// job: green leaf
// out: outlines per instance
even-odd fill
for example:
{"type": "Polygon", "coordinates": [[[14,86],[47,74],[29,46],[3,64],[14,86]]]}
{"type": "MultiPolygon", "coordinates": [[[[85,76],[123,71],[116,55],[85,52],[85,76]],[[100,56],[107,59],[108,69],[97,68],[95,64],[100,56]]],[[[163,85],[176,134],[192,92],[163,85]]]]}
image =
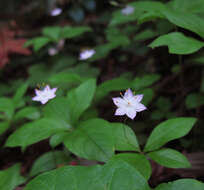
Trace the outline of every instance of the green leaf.
{"type": "Polygon", "coordinates": [[[24,84],[20,87],[18,89],[15,94],[13,98],[13,101],[15,108],[19,108],[20,104],[21,106],[22,99],[26,92],[28,87],[28,84],[26,83],[24,84]]]}
{"type": "Polygon", "coordinates": [[[123,124],[119,123],[110,123],[104,120],[100,119],[91,119],[80,123],[80,125],[73,131],[68,134],[64,139],[64,143],[69,150],[75,154],[81,157],[92,160],[96,160],[105,162],[109,160],[114,153],[115,150],[122,151],[138,151],[140,150],[138,142],[136,137],[133,131],[127,126],[123,124]]]}
{"type": "Polygon", "coordinates": [[[33,44],[32,42],[34,49],[35,53],[36,52],[41,49],[41,48],[45,46],[50,42],[51,42],[51,39],[46,37],[37,37],[33,39],[33,44]]]}
{"type": "Polygon", "coordinates": [[[156,190],[203,190],[204,188],[204,183],[201,183],[200,181],[193,179],[180,179],[172,182],[160,184],[157,188],[154,189],[156,190]]]}
{"type": "Polygon", "coordinates": [[[166,167],[171,168],[189,168],[191,165],[185,156],[179,152],[175,150],[167,148],[165,148],[163,149],[146,154],[151,158],[151,159],[155,161],[159,164],[166,167]]]}
{"type": "Polygon", "coordinates": [[[54,189],[63,190],[74,190],[76,189],[81,190],[85,189],[94,190],[103,190],[103,189],[99,180],[98,179],[98,175],[101,171],[102,167],[98,165],[94,166],[88,167],[78,166],[70,166],[64,167],[48,172],[42,174],[30,181],[24,189],[25,190],[50,190],[54,188],[54,189]]]}
{"type": "Polygon", "coordinates": [[[65,155],[62,151],[51,151],[53,152],[48,152],[44,154],[37,159],[32,166],[31,170],[29,174],[29,177],[32,177],[44,172],[54,169],[59,166],[65,165],[68,164],[69,160],[69,157],[65,155]]]}
{"type": "Polygon", "coordinates": [[[112,91],[126,90],[126,89],[131,87],[132,84],[131,81],[128,80],[123,77],[118,77],[120,78],[111,79],[113,80],[108,80],[104,82],[97,87],[96,92],[95,98],[96,102],[100,101],[101,99],[107,95],[112,91]]]}
{"type": "Polygon", "coordinates": [[[132,14],[128,15],[123,15],[121,11],[122,10],[117,10],[119,11],[115,11],[112,16],[112,19],[110,23],[110,26],[115,26],[121,24],[127,23],[129,22],[136,21],[138,17],[142,14],[143,11],[139,10],[141,11],[134,11],[132,14]]]}
{"type": "Polygon", "coordinates": [[[187,12],[188,13],[184,12],[174,11],[176,10],[165,8],[167,9],[162,10],[162,14],[164,14],[164,15],[169,21],[177,26],[178,26],[196,33],[197,34],[203,38],[204,38],[204,23],[202,18],[194,14],[187,12]]]}
{"type": "Polygon", "coordinates": [[[60,85],[65,83],[66,84],[70,84],[68,83],[75,84],[79,84],[82,82],[82,78],[77,74],[69,72],[71,71],[66,72],[68,71],[64,71],[60,72],[51,76],[48,80],[51,81],[49,82],[55,85],[59,85],[58,84],[60,85]]]}
{"type": "Polygon", "coordinates": [[[187,108],[190,109],[196,108],[201,106],[204,105],[204,96],[201,94],[197,93],[193,93],[191,94],[190,94],[187,96],[185,101],[186,105],[187,108]]]}
{"type": "Polygon", "coordinates": [[[5,170],[1,170],[0,173],[0,186],[2,190],[14,190],[15,188],[16,187],[21,184],[25,182],[25,179],[21,176],[20,175],[20,164],[17,164],[5,170]]]}
{"type": "Polygon", "coordinates": [[[56,134],[51,137],[49,142],[51,147],[54,148],[63,142],[67,134],[67,132],[60,132],[56,134]]]}
{"type": "Polygon", "coordinates": [[[132,88],[137,91],[145,88],[150,86],[154,83],[158,81],[160,79],[160,75],[156,74],[149,74],[145,75],[141,77],[136,77],[132,82],[132,88]]]}
{"type": "Polygon", "coordinates": [[[74,130],[67,135],[64,141],[65,146],[72,152],[78,156],[84,158],[92,160],[96,160],[104,162],[108,161],[113,155],[114,153],[114,135],[112,134],[112,130],[111,126],[107,121],[100,119],[93,119],[83,122],[81,122],[79,126],[74,130]]]}
{"type": "Polygon", "coordinates": [[[119,44],[123,45],[127,45],[131,42],[130,41],[127,35],[122,33],[121,30],[120,30],[115,27],[109,27],[106,31],[106,37],[108,41],[113,42],[117,42],[119,44]]]}
{"type": "Polygon", "coordinates": [[[144,30],[141,32],[137,34],[136,35],[133,40],[136,41],[144,41],[152,38],[158,35],[157,34],[155,31],[149,29],[145,29],[147,30],[144,30]]]}
{"type": "Polygon", "coordinates": [[[62,28],[57,26],[53,26],[51,27],[47,27],[43,28],[42,34],[47,37],[51,38],[52,40],[57,41],[60,39],[60,35],[62,28]]]}
{"type": "Polygon", "coordinates": [[[114,12],[113,17],[111,21],[110,25],[114,25],[123,24],[129,22],[135,21],[142,15],[146,12],[159,12],[165,8],[165,5],[159,2],[145,1],[138,1],[140,2],[135,2],[127,4],[127,6],[131,6],[134,7],[134,12],[131,14],[127,15],[123,15],[121,12],[121,10],[117,11],[114,12]]]}
{"type": "Polygon", "coordinates": [[[61,121],[61,124],[62,122],[64,126],[67,126],[67,129],[71,129],[72,127],[71,116],[70,111],[70,107],[66,98],[64,97],[57,97],[51,101],[49,101],[47,105],[44,107],[43,111],[43,115],[47,118],[56,118],[56,119],[61,121]]]}
{"type": "Polygon", "coordinates": [[[8,124],[11,124],[7,121],[3,122],[0,122],[0,135],[4,133],[9,127],[10,125],[8,124]]]}
{"type": "Polygon", "coordinates": [[[20,120],[24,118],[31,120],[35,120],[40,118],[40,114],[39,110],[35,107],[30,106],[28,107],[23,108],[16,113],[14,117],[14,120],[20,120]]]}
{"type": "Polygon", "coordinates": [[[150,178],[151,174],[151,167],[150,163],[145,156],[141,154],[131,153],[124,153],[120,154],[114,155],[112,159],[110,160],[122,160],[126,162],[138,170],[145,178],[147,181],[150,178]]]}
{"type": "Polygon", "coordinates": [[[95,79],[89,79],[83,83],[78,87],[70,92],[68,92],[67,99],[69,106],[71,118],[73,123],[75,123],[79,118],[84,111],[91,105],[92,99],[93,99],[96,87],[96,83],[95,79]]]}
{"type": "Polygon", "coordinates": [[[0,97],[0,114],[2,111],[4,115],[5,113],[4,117],[5,115],[5,119],[10,120],[13,116],[15,107],[14,109],[13,101],[12,100],[8,98],[0,97]]]}
{"type": "Polygon", "coordinates": [[[192,0],[194,1],[188,0],[174,0],[172,4],[173,8],[178,11],[180,12],[195,13],[204,13],[204,1],[202,0],[192,0]]]}
{"type": "Polygon", "coordinates": [[[140,147],[139,146],[138,141],[135,134],[134,133],[131,128],[124,124],[120,123],[111,123],[112,129],[113,130],[112,135],[115,136],[115,149],[119,151],[140,151],[140,147]]]}
{"type": "Polygon", "coordinates": [[[196,121],[196,119],[195,118],[191,118],[179,117],[181,118],[176,118],[167,120],[161,123],[157,126],[154,129],[149,137],[144,149],[145,152],[155,150],[159,148],[168,142],[172,140],[177,139],[186,135],[192,128],[196,121]]]}
{"type": "Polygon", "coordinates": [[[147,181],[142,175],[139,171],[136,170],[133,166],[122,160],[112,160],[105,165],[104,165],[103,169],[101,173],[100,180],[103,184],[104,190],[122,190],[126,189],[131,190],[150,190],[149,185],[148,187],[147,181]]]}
{"type": "Polygon", "coordinates": [[[59,132],[68,131],[69,128],[60,120],[59,120],[52,118],[45,118],[32,122],[28,123],[24,125],[9,136],[6,142],[6,144],[5,146],[9,147],[13,147],[20,146],[23,148],[27,147],[27,146],[40,141],[49,137],[59,132]]]}
{"type": "Polygon", "coordinates": [[[53,188],[60,190],[68,190],[66,189],[75,190],[75,189],[82,190],[86,189],[91,190],[122,190],[126,189],[145,190],[150,190],[146,180],[136,169],[127,163],[121,160],[114,160],[103,166],[98,165],[94,166],[72,166],[64,167],[54,170],[50,172],[47,172],[35,178],[30,182],[28,184],[25,188],[25,190],[49,190],[53,188]]]}
{"type": "Polygon", "coordinates": [[[138,24],[142,24],[146,22],[153,21],[157,19],[164,19],[164,17],[161,12],[157,11],[151,11],[151,10],[148,12],[146,12],[140,16],[139,16],[137,20],[138,20],[138,24]]]}
{"type": "Polygon", "coordinates": [[[84,33],[87,32],[91,32],[91,28],[86,26],[76,27],[71,27],[67,26],[65,27],[64,27],[60,35],[60,37],[64,39],[69,38],[73,38],[79,36],[84,33]]]}
{"type": "Polygon", "coordinates": [[[167,34],[159,37],[150,44],[149,47],[153,48],[161,46],[168,46],[169,50],[169,53],[176,54],[190,54],[195,52],[202,48],[204,45],[204,43],[193,38],[189,37],[186,36],[181,33],[177,32],[173,32],[168,34],[167,34]]]}

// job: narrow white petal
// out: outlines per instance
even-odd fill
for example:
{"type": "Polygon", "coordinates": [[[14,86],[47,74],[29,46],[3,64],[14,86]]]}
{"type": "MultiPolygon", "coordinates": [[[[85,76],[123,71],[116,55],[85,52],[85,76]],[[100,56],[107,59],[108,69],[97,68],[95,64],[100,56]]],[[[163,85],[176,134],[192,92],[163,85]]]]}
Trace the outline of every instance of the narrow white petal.
{"type": "Polygon", "coordinates": [[[41,99],[41,103],[43,104],[47,103],[49,99],[45,98],[43,99],[41,99]]]}
{"type": "Polygon", "coordinates": [[[49,94],[49,96],[47,96],[47,99],[52,99],[56,97],[56,95],[54,94],[49,94]]]}
{"type": "Polygon", "coordinates": [[[50,91],[51,90],[49,85],[46,85],[44,89],[44,91],[50,91]]]}
{"type": "Polygon", "coordinates": [[[136,112],[137,113],[134,109],[128,109],[126,113],[127,116],[133,120],[136,116],[136,112]]]}
{"type": "Polygon", "coordinates": [[[125,100],[119,97],[115,97],[117,98],[112,98],[113,101],[116,106],[121,107],[125,106],[127,104],[125,100]]]}
{"type": "Polygon", "coordinates": [[[127,89],[124,95],[124,99],[127,99],[128,100],[132,98],[133,96],[133,94],[130,88],[128,89],[127,89]]]}
{"type": "Polygon", "coordinates": [[[50,90],[52,91],[50,92],[55,93],[57,89],[57,88],[54,88],[50,90]]]}
{"type": "Polygon", "coordinates": [[[41,91],[37,89],[35,89],[35,93],[38,97],[39,96],[41,95],[41,91]]]}
{"type": "Polygon", "coordinates": [[[52,15],[50,16],[57,16],[61,14],[62,13],[62,9],[58,8],[56,8],[52,10],[50,14],[52,15]]]}
{"type": "Polygon", "coordinates": [[[134,11],[134,7],[130,6],[127,6],[121,10],[121,13],[124,15],[129,15],[133,13],[134,11]]]}
{"type": "Polygon", "coordinates": [[[134,95],[134,100],[138,102],[140,102],[143,98],[143,94],[139,94],[135,96],[134,95]]]}
{"type": "Polygon", "coordinates": [[[139,102],[135,108],[137,112],[140,112],[147,109],[143,104],[140,103],[139,102]]]}
{"type": "Polygon", "coordinates": [[[41,101],[41,100],[40,96],[36,96],[31,99],[34,101],[41,101]]]}
{"type": "Polygon", "coordinates": [[[120,108],[118,108],[115,113],[115,115],[119,115],[119,116],[127,114],[126,113],[126,111],[124,109],[120,108]]]}

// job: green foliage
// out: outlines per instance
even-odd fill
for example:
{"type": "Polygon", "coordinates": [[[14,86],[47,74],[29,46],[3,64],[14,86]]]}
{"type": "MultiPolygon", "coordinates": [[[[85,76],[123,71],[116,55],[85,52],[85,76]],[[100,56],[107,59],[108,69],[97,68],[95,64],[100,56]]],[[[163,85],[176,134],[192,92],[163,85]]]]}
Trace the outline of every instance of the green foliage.
{"type": "Polygon", "coordinates": [[[196,33],[197,34],[201,37],[204,38],[204,24],[203,20],[200,16],[196,15],[196,14],[177,11],[174,10],[169,8],[166,8],[166,9],[162,11],[162,13],[166,18],[167,19],[172,23],[179,27],[189,30],[196,33]]]}
{"type": "Polygon", "coordinates": [[[8,147],[12,147],[21,146],[22,148],[26,148],[27,146],[47,138],[59,132],[66,131],[70,130],[69,129],[66,124],[62,121],[49,117],[50,118],[45,118],[32,122],[28,123],[24,125],[13,133],[14,134],[11,134],[7,140],[6,145],[8,147]]]}
{"type": "Polygon", "coordinates": [[[115,150],[120,150],[139,151],[139,146],[136,137],[130,128],[124,125],[115,123],[113,124],[101,119],[91,119],[80,123],[78,127],[73,131],[68,134],[64,139],[64,143],[67,148],[72,152],[77,155],[84,158],[92,160],[96,160],[105,162],[109,160],[113,155],[115,150]]]}
{"type": "Polygon", "coordinates": [[[186,103],[186,107],[189,109],[191,109],[199,107],[204,104],[204,96],[201,94],[195,93],[191,93],[193,94],[189,94],[186,98],[185,103],[186,103]]]}
{"type": "Polygon", "coordinates": [[[117,161],[112,161],[103,166],[95,165],[97,166],[81,167],[83,166],[71,167],[71,166],[60,168],[56,170],[42,174],[33,180],[26,186],[25,190],[37,190],[43,189],[47,190],[53,187],[53,186],[58,189],[63,190],[67,189],[68,186],[71,189],[75,189],[77,186],[77,189],[82,190],[88,188],[90,190],[94,189],[105,190],[105,189],[110,190],[121,190],[125,188],[131,189],[150,190],[146,181],[144,177],[133,167],[125,162],[119,160],[117,161]]]}
{"type": "Polygon", "coordinates": [[[203,13],[204,11],[204,4],[202,0],[193,0],[195,1],[187,0],[188,1],[184,0],[173,0],[172,3],[173,8],[178,11],[182,12],[199,13],[203,13]]]}
{"type": "Polygon", "coordinates": [[[77,37],[86,32],[90,32],[91,30],[92,29],[86,26],[76,27],[65,26],[67,27],[49,26],[51,27],[45,27],[42,32],[42,35],[44,36],[38,37],[37,37],[26,42],[25,46],[31,46],[31,44],[34,48],[34,51],[38,51],[43,47],[49,43],[52,42],[57,42],[62,39],[68,39],[72,38],[77,37]]]}
{"type": "Polygon", "coordinates": [[[17,164],[5,170],[1,170],[0,173],[0,178],[1,178],[0,182],[0,186],[2,190],[4,189],[11,190],[12,190],[19,185],[24,183],[25,182],[25,178],[20,175],[20,164],[17,164]]]}
{"type": "Polygon", "coordinates": [[[68,105],[69,103],[70,112],[72,123],[74,123],[78,120],[81,115],[91,104],[92,99],[93,99],[96,87],[96,83],[95,79],[90,79],[83,83],[77,88],[68,93],[67,97],[68,105]],[[87,90],[88,88],[88,92],[87,90]]]}
{"type": "Polygon", "coordinates": [[[154,128],[154,129],[149,137],[144,149],[145,152],[150,151],[156,150],[162,146],[163,145],[172,140],[182,137],[188,133],[196,122],[196,119],[194,118],[182,118],[182,117],[180,118],[170,119],[166,121],[163,122],[154,128]]]}
{"type": "Polygon", "coordinates": [[[136,168],[136,170],[137,170],[148,180],[150,178],[151,174],[151,167],[150,163],[145,156],[141,154],[131,153],[121,153],[123,154],[118,154],[114,156],[113,156],[112,160],[122,160],[126,162],[132,166],[136,168]]]}
{"type": "Polygon", "coordinates": [[[6,118],[4,119],[9,120],[13,117],[15,107],[14,109],[13,101],[12,100],[8,98],[0,97],[0,111],[2,118],[6,118]]]}
{"type": "Polygon", "coordinates": [[[14,120],[18,120],[17,121],[25,118],[31,120],[35,120],[40,118],[40,114],[39,110],[35,107],[30,106],[30,107],[28,106],[24,108],[23,108],[16,113],[14,117],[14,120]]]}
{"type": "Polygon", "coordinates": [[[164,167],[175,168],[189,168],[191,166],[189,162],[184,155],[175,150],[167,148],[166,149],[162,149],[157,151],[155,151],[148,153],[148,155],[151,159],[155,161],[161,165],[166,166],[164,167]]]}
{"type": "Polygon", "coordinates": [[[177,189],[181,190],[185,189],[186,190],[192,190],[190,189],[198,190],[202,190],[204,188],[204,184],[196,180],[192,179],[182,179],[178,180],[175,180],[177,181],[161,184],[154,190],[177,190],[177,189]]]}
{"type": "Polygon", "coordinates": [[[29,174],[30,177],[32,177],[44,172],[54,169],[59,166],[62,166],[67,164],[69,159],[70,158],[61,151],[54,151],[52,152],[48,152],[39,157],[34,163],[29,174]]]}
{"type": "Polygon", "coordinates": [[[152,49],[153,48],[166,45],[169,49],[169,53],[176,54],[189,54],[193,53],[197,51],[201,48],[203,47],[204,43],[193,38],[187,37],[181,33],[177,32],[173,32],[159,37],[155,40],[149,45],[152,49]]]}
{"type": "MultiPolygon", "coordinates": [[[[196,121],[195,117],[177,117],[177,115],[193,115],[195,110],[200,119],[199,123],[203,123],[201,112],[204,101],[203,95],[204,91],[203,65],[204,61],[203,56],[204,20],[203,22],[204,0],[185,0],[157,1],[153,0],[135,1],[125,4],[125,1],[113,1],[104,4],[96,0],[86,0],[77,2],[71,1],[70,7],[58,1],[59,7],[63,8],[63,13],[55,18],[49,15],[51,10],[55,6],[53,1],[49,1],[46,10],[46,23],[53,25],[43,27],[40,35],[32,38],[25,43],[25,47],[32,46],[35,54],[19,60],[12,59],[11,64],[0,75],[3,79],[0,85],[0,127],[1,143],[6,139],[5,147],[11,148],[20,146],[22,150],[35,143],[48,139],[53,150],[39,156],[34,162],[28,175],[30,182],[26,181],[20,174],[20,168],[19,164],[5,170],[0,171],[0,189],[13,190],[19,185],[26,182],[25,190],[48,190],[52,189],[63,190],[67,189],[88,190],[151,190],[148,184],[152,174],[150,159],[165,167],[172,168],[189,168],[191,164],[184,155],[174,149],[162,147],[171,141],[182,137],[189,133],[196,121]],[[134,121],[125,118],[124,122],[108,122],[116,119],[113,115],[115,107],[111,101],[111,97],[119,96],[119,92],[131,88],[135,94],[145,95],[141,102],[148,108],[144,115],[137,116],[138,120],[134,121]],[[39,102],[31,101],[34,95],[33,88],[37,86],[41,91],[45,85],[57,88],[56,97],[45,105],[39,106],[39,102]],[[71,156],[104,163],[94,166],[64,166],[70,162],[71,156]],[[78,59],[79,53],[84,49],[95,49],[95,54],[83,61],[78,59]],[[49,47],[56,48],[57,54],[49,55],[49,47]],[[166,54],[161,46],[167,46],[170,54],[176,54],[180,56],[166,54]],[[124,13],[124,8],[132,7],[134,12],[124,13]],[[148,138],[146,134],[153,125],[156,125],[148,138]],[[146,46],[150,43],[150,48],[161,47],[153,52],[146,46]],[[61,48],[57,47],[62,40],[66,42],[61,48]],[[160,123],[156,120],[168,119],[160,123]],[[196,86],[191,85],[196,80],[196,86]],[[188,55],[196,52],[195,56],[188,55]],[[17,71],[13,77],[13,71],[17,71]],[[140,137],[138,142],[136,135],[140,137]]],[[[157,190],[204,190],[204,185],[200,181],[189,179],[183,179],[172,182],[161,184],[153,189],[157,190]]],[[[36,8],[40,16],[37,20],[43,20],[42,7],[36,8]]],[[[21,36],[15,34],[15,41],[21,36]]],[[[7,54],[19,52],[13,50],[7,54]]],[[[32,4],[28,10],[37,5],[32,4]]]]}

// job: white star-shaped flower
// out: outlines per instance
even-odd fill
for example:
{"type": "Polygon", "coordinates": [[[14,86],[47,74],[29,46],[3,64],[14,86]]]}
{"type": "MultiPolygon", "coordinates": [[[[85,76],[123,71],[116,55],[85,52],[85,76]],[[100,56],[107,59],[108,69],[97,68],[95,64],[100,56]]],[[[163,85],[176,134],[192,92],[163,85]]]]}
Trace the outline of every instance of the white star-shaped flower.
{"type": "Polygon", "coordinates": [[[54,88],[52,89],[48,86],[50,85],[46,85],[44,89],[42,90],[35,89],[36,96],[31,99],[34,101],[39,101],[43,104],[45,104],[45,103],[49,101],[47,100],[54,99],[52,98],[56,97],[55,93],[57,89],[58,88],[54,88]]]}
{"type": "Polygon", "coordinates": [[[124,15],[129,15],[133,13],[134,11],[134,7],[130,6],[127,6],[121,10],[121,13],[124,15]]]}
{"type": "Polygon", "coordinates": [[[126,114],[129,118],[134,119],[136,115],[137,112],[140,112],[147,109],[142,103],[140,103],[143,97],[143,95],[142,94],[136,95],[133,94],[131,90],[132,89],[128,89],[122,97],[123,98],[119,97],[112,98],[114,103],[117,107],[117,109],[115,113],[115,115],[120,115],[118,116],[124,115],[126,114]]]}
{"type": "Polygon", "coordinates": [[[48,49],[48,54],[51,56],[53,56],[57,54],[58,52],[57,48],[53,47],[52,47],[48,49]]]}
{"type": "Polygon", "coordinates": [[[51,11],[50,15],[51,13],[51,16],[57,16],[61,14],[62,13],[62,9],[60,8],[55,8],[51,11]]]}
{"type": "Polygon", "coordinates": [[[82,51],[80,54],[79,60],[80,59],[81,60],[85,60],[91,57],[95,54],[95,50],[92,49],[88,50],[89,49],[82,51]]]}

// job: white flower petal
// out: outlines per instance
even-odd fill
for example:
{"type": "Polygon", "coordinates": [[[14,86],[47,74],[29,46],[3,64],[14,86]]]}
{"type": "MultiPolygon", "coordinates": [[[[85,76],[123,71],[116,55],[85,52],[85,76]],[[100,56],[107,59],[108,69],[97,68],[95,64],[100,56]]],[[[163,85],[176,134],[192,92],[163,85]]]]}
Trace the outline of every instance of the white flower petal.
{"type": "Polygon", "coordinates": [[[125,110],[121,108],[118,108],[115,113],[115,115],[120,115],[118,116],[125,115],[126,114],[125,110]]]}
{"type": "Polygon", "coordinates": [[[36,96],[31,99],[34,101],[41,101],[41,100],[40,96],[36,96]]]}
{"type": "Polygon", "coordinates": [[[53,56],[57,54],[58,52],[58,50],[56,48],[52,47],[48,49],[48,54],[51,56],[53,56]]]}
{"type": "Polygon", "coordinates": [[[135,108],[137,112],[139,112],[143,111],[147,109],[143,104],[140,103],[139,102],[135,108]]]}
{"type": "Polygon", "coordinates": [[[55,93],[57,89],[57,88],[54,88],[50,90],[52,91],[50,92],[55,93]]]}
{"type": "Polygon", "coordinates": [[[139,94],[139,95],[134,96],[135,101],[140,102],[143,98],[143,94],[139,94]]]}
{"type": "Polygon", "coordinates": [[[50,85],[46,85],[44,89],[44,91],[50,91],[51,90],[49,86],[50,85]]]}
{"type": "Polygon", "coordinates": [[[134,96],[130,88],[128,89],[127,89],[124,95],[124,99],[130,100],[128,99],[130,99],[134,96]]]}
{"type": "Polygon", "coordinates": [[[129,15],[133,13],[134,11],[134,7],[130,6],[127,6],[121,10],[121,13],[124,15],[129,15]]]}
{"type": "Polygon", "coordinates": [[[49,99],[42,99],[40,102],[43,104],[47,103],[49,99]]]}
{"type": "Polygon", "coordinates": [[[38,96],[40,96],[42,92],[40,90],[36,89],[35,90],[35,94],[38,96]]]}
{"type": "Polygon", "coordinates": [[[62,13],[62,9],[60,8],[56,8],[52,10],[50,14],[52,15],[50,16],[57,16],[61,14],[62,13]]]}
{"type": "Polygon", "coordinates": [[[112,98],[112,99],[114,103],[117,107],[123,107],[127,105],[125,104],[127,104],[125,100],[119,97],[115,97],[117,98],[112,98]]]}
{"type": "Polygon", "coordinates": [[[136,112],[137,113],[134,109],[128,109],[127,108],[126,115],[133,120],[136,116],[136,112]]]}
{"type": "Polygon", "coordinates": [[[80,58],[78,59],[82,60],[85,60],[91,57],[95,54],[95,50],[91,49],[89,50],[85,50],[80,53],[80,58]]]}

